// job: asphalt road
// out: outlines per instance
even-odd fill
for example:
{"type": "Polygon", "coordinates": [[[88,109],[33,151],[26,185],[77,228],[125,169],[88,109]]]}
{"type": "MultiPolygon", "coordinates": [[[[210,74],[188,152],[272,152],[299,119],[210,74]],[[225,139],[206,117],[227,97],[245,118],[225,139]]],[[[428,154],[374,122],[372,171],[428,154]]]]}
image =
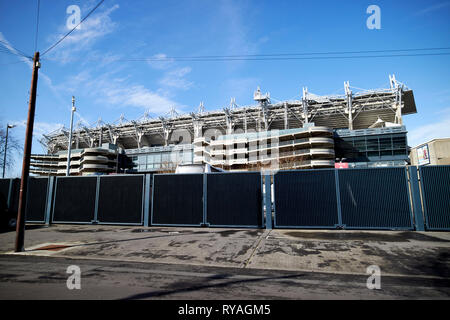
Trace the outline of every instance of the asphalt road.
{"type": "Polygon", "coordinates": [[[195,300],[214,299],[361,299],[450,299],[450,280],[443,278],[420,276],[381,276],[381,290],[368,290],[366,284],[368,276],[349,274],[342,274],[237,268],[155,263],[130,262],[84,259],[74,259],[59,257],[0,255],[0,299],[183,299],[191,299],[195,300]],[[77,265],[81,271],[81,289],[68,290],[67,279],[71,275],[65,272],[70,265],[77,265]]]}

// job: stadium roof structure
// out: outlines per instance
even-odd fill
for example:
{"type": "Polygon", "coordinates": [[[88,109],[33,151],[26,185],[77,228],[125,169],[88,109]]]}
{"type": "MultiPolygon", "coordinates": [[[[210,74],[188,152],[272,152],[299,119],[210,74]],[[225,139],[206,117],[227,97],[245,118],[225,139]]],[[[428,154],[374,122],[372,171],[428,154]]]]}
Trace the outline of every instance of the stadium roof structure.
{"type": "MultiPolygon", "coordinates": [[[[107,124],[100,121],[91,126],[86,126],[79,123],[73,133],[73,147],[78,148],[94,147],[106,142],[115,144],[124,149],[133,149],[151,146],[178,144],[180,136],[190,136],[191,142],[185,140],[180,143],[191,143],[195,137],[200,137],[208,130],[214,130],[222,134],[229,134],[235,132],[261,131],[279,129],[299,128],[309,123],[336,129],[367,129],[379,120],[402,125],[402,116],[417,113],[413,91],[395,79],[393,75],[389,76],[390,86],[386,88],[367,90],[351,87],[348,82],[343,83],[345,94],[320,96],[308,92],[307,88],[303,88],[303,94],[300,100],[288,100],[272,103],[268,93],[262,94],[259,88],[254,93],[254,99],[258,105],[241,107],[237,106],[233,98],[229,106],[221,110],[205,112],[201,102],[198,112],[193,112],[189,114],[177,114],[173,108],[168,115],[155,118],[151,118],[146,114],[138,120],[128,121],[122,116],[118,122],[111,124],[107,124]],[[180,135],[180,129],[186,134],[180,135]]],[[[68,149],[69,130],[63,127],[51,133],[44,135],[40,142],[47,149],[49,154],[68,149]]]]}

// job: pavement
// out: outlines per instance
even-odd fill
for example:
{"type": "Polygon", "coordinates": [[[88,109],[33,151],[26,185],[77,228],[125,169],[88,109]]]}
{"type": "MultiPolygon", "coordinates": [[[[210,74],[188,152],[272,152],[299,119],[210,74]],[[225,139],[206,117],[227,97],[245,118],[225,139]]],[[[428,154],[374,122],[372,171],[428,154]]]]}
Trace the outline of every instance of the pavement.
{"type": "Polygon", "coordinates": [[[63,298],[94,298],[117,299],[129,298],[168,299],[174,298],[193,299],[265,299],[269,298],[290,299],[374,299],[421,298],[450,299],[450,232],[359,231],[337,230],[285,230],[160,227],[136,227],[93,225],[67,225],[35,226],[29,225],[25,235],[25,253],[13,253],[15,232],[0,233],[0,299],[40,298],[44,299],[63,298]],[[65,285],[67,266],[72,264],[80,265],[85,290],[68,290],[65,285]],[[382,290],[370,290],[366,288],[367,267],[377,265],[381,269],[382,290]],[[34,289],[37,295],[31,295],[34,289]]]}

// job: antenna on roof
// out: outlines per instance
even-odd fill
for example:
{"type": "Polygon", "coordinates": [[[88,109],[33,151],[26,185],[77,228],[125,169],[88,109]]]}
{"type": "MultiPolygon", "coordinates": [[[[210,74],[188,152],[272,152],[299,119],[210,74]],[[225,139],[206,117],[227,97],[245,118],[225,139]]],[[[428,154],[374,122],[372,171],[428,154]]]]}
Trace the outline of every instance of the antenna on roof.
{"type": "Polygon", "coordinates": [[[236,98],[232,97],[230,101],[230,109],[232,109],[232,110],[236,108],[237,107],[236,102],[236,98]]]}
{"type": "Polygon", "coordinates": [[[205,112],[204,103],[202,102],[204,101],[200,102],[198,109],[198,113],[201,114],[205,112]]]}
{"type": "Polygon", "coordinates": [[[123,113],[122,115],[121,113],[119,120],[120,125],[121,125],[125,122],[123,121],[126,120],[123,113]]]}
{"type": "Polygon", "coordinates": [[[176,109],[172,106],[169,112],[170,118],[175,118],[178,114],[176,111],[176,109]]]}
{"type": "Polygon", "coordinates": [[[262,94],[260,87],[258,86],[256,91],[254,93],[254,100],[258,102],[262,105],[270,103],[270,93],[266,92],[265,94],[262,94]]]}
{"type": "Polygon", "coordinates": [[[398,86],[397,79],[396,81],[395,74],[391,75],[389,75],[389,78],[391,89],[397,88],[398,86]]]}

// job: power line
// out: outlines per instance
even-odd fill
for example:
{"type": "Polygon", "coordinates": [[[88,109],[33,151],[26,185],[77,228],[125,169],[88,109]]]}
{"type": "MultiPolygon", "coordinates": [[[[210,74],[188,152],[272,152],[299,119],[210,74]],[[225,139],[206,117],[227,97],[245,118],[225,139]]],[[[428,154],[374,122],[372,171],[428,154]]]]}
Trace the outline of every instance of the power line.
{"type": "Polygon", "coordinates": [[[276,61],[299,60],[320,60],[343,59],[375,58],[398,57],[407,57],[430,56],[439,56],[450,55],[450,52],[443,52],[439,53],[429,53],[407,54],[397,54],[375,55],[363,55],[341,56],[322,56],[300,57],[256,57],[224,58],[175,58],[159,59],[153,58],[131,59],[122,59],[112,60],[115,61],[140,62],[152,62],[175,61],[194,62],[223,61],[276,61]]]}
{"type": "Polygon", "coordinates": [[[32,59],[33,58],[22,51],[16,48],[9,43],[1,40],[0,39],[0,43],[9,51],[14,54],[28,58],[28,59],[32,59]],[[10,48],[12,48],[12,49],[17,52],[11,52],[10,48]]]}
{"type": "Polygon", "coordinates": [[[37,49],[38,34],[39,26],[39,22],[40,6],[40,0],[38,0],[37,11],[36,27],[35,42],[35,46],[34,50],[36,53],[37,49]]]}
{"type": "Polygon", "coordinates": [[[163,60],[168,59],[200,59],[207,58],[235,58],[258,57],[266,57],[289,56],[294,56],[317,55],[344,54],[358,54],[373,53],[396,52],[424,51],[449,50],[450,47],[440,47],[438,48],[420,48],[398,49],[369,50],[355,51],[335,51],[321,52],[285,53],[263,54],[256,54],[234,55],[227,55],[219,56],[221,55],[199,56],[183,56],[163,57],[159,58],[155,57],[151,59],[159,59],[163,60]]]}
{"type": "MultiPolygon", "coordinates": [[[[438,48],[419,48],[397,49],[370,50],[362,51],[331,51],[327,52],[293,53],[256,54],[250,55],[229,55],[189,56],[156,57],[142,58],[124,58],[112,59],[112,61],[135,62],[154,62],[177,61],[186,61],[193,62],[197,61],[201,62],[216,61],[245,61],[296,60],[314,60],[341,59],[364,58],[391,57],[404,57],[449,55],[450,52],[440,52],[422,53],[424,51],[450,50],[450,47],[440,47],[438,48]],[[390,53],[413,52],[417,51],[421,53],[390,54],[367,55],[374,53],[390,53]],[[349,56],[340,56],[344,54],[352,54],[349,56]],[[332,54],[337,55],[338,56],[329,56],[332,54]]],[[[95,59],[87,59],[93,61],[100,59],[101,58],[95,59]]]]}
{"type": "Polygon", "coordinates": [[[8,50],[2,50],[0,47],[0,53],[3,53],[12,55],[22,57],[21,55],[15,53],[8,50]]]}
{"type": "Polygon", "coordinates": [[[41,57],[58,45],[61,42],[68,36],[82,23],[101,5],[104,1],[105,0],[101,0],[83,19],[72,29],[60,39],[46,50],[41,56],[41,57]]]}

